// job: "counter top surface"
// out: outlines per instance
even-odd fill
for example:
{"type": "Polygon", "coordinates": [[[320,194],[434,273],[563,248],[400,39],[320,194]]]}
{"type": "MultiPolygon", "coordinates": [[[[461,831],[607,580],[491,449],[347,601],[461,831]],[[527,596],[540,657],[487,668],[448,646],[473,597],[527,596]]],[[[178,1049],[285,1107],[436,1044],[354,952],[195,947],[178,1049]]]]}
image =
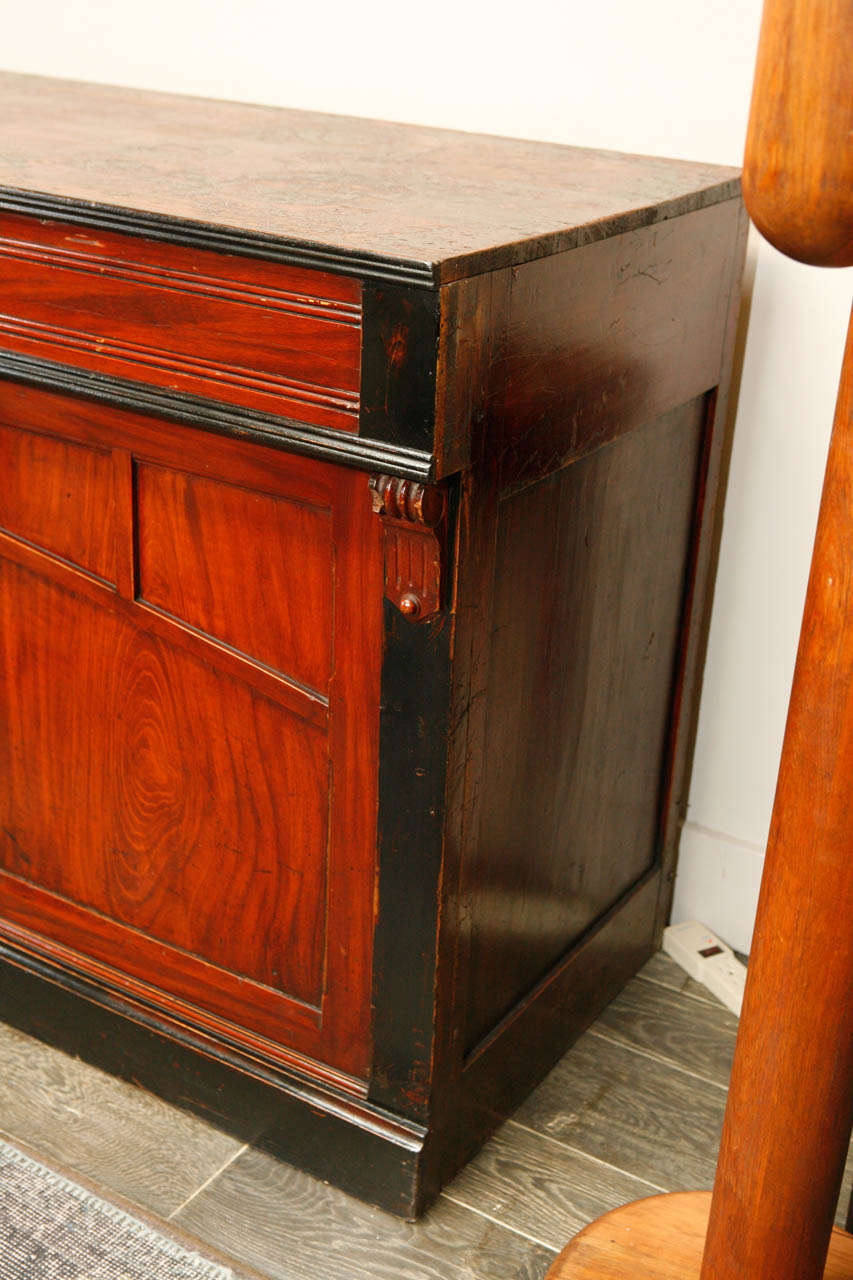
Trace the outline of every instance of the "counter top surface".
{"type": "Polygon", "coordinates": [[[344,259],[409,263],[413,277],[442,282],[539,257],[731,198],[739,193],[738,170],[697,163],[629,155],[371,120],[233,103],[2,72],[0,76],[0,205],[62,216],[63,208],[79,217],[82,205],[141,214],[138,230],[144,233],[146,218],[229,229],[239,235],[313,247],[344,259]],[[30,203],[22,204],[17,193],[28,193],[30,203]]]}

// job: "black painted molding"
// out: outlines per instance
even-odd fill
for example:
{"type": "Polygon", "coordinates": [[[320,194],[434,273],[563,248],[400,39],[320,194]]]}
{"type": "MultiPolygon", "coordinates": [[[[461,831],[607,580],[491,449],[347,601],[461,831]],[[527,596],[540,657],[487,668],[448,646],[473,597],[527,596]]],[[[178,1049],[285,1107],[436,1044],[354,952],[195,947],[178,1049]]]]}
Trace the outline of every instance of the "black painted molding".
{"type": "Polygon", "coordinates": [[[0,186],[0,210],[74,223],[197,248],[252,257],[388,283],[395,283],[434,288],[437,282],[436,268],[431,264],[330,247],[316,242],[281,239],[276,237],[76,199],[0,186]]]}
{"type": "Polygon", "coordinates": [[[241,1140],[252,1144],[397,1215],[413,1218],[422,1208],[421,1165],[427,1130],[363,1099],[273,1065],[158,1016],[140,1001],[127,999],[114,989],[0,940],[0,1020],[133,1083],[146,1087],[172,1104],[199,1115],[241,1140]]]}
{"type": "Polygon", "coordinates": [[[440,326],[439,293],[411,287],[367,285],[363,291],[362,371],[360,420],[361,430],[371,437],[397,447],[432,449],[435,432],[435,388],[440,326]]]}
{"type": "Polygon", "coordinates": [[[0,378],[97,401],[134,412],[149,414],[232,437],[361,470],[378,471],[426,482],[434,480],[435,461],[432,453],[335,430],[307,425],[291,419],[212,401],[186,393],[169,391],[54,362],[0,350],[0,378]]]}

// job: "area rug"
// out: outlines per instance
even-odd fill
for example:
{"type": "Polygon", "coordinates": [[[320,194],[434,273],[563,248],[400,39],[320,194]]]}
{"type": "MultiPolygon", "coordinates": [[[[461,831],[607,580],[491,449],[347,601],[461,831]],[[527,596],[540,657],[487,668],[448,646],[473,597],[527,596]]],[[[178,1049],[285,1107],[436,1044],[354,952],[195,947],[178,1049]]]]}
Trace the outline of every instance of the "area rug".
{"type": "Polygon", "coordinates": [[[117,1206],[111,1204],[0,1140],[0,1280],[238,1280],[233,1270],[196,1254],[117,1206]]]}

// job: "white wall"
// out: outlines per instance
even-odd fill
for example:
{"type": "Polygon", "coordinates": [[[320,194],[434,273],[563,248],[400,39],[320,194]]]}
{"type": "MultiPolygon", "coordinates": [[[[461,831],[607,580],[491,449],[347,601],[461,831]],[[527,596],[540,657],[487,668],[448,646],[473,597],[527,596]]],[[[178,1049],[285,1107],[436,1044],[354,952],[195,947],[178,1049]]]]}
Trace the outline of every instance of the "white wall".
{"type": "MultiPolygon", "coordinates": [[[[742,152],[760,14],[760,0],[606,0],[594,6],[563,0],[478,4],[438,0],[416,6],[370,0],[291,5],[282,0],[35,0],[4,15],[0,63],[8,69],[447,126],[629,151],[739,164],[742,152]]],[[[852,272],[823,272],[790,263],[755,238],[750,253],[754,287],[690,808],[676,890],[675,919],[698,916],[740,949],[748,948],[792,671],[820,485],[849,305],[852,272]]]]}

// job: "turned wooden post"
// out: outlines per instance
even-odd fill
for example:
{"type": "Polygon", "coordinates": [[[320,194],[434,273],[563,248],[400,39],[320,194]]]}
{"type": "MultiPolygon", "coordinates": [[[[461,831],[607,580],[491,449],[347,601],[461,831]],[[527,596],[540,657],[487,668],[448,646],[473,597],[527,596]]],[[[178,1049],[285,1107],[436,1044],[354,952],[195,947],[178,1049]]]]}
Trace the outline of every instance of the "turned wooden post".
{"type": "Polygon", "coordinates": [[[731,1082],[701,1280],[815,1280],[822,1278],[853,1117],[853,635],[853,319],[832,438],[741,1023],[731,1082]]]}
{"type": "MultiPolygon", "coordinates": [[[[702,1280],[819,1280],[823,1273],[853,1115],[853,592],[853,322],[851,318],[821,506],[745,998],[702,1269],[702,1280]]],[[[848,0],[766,0],[745,158],[744,194],[752,220],[781,251],[816,265],[853,265],[853,4],[848,0]]]]}
{"type": "MultiPolygon", "coordinates": [[[[831,1231],[853,1116],[853,320],[851,315],[745,995],[713,1198],[703,1192],[657,1197],[614,1211],[579,1234],[548,1273],[555,1280],[619,1280],[640,1274],[651,1280],[849,1280],[853,1275],[853,1236],[831,1231]]],[[[745,163],[744,192],[749,213],[762,232],[781,251],[804,262],[827,266],[853,266],[853,0],[765,0],[745,163]]]]}
{"type": "Polygon", "coordinates": [[[853,6],[849,0],[765,0],[744,161],[743,193],[751,218],[763,235],[785,255],[816,266],[853,266],[853,6]]]}

